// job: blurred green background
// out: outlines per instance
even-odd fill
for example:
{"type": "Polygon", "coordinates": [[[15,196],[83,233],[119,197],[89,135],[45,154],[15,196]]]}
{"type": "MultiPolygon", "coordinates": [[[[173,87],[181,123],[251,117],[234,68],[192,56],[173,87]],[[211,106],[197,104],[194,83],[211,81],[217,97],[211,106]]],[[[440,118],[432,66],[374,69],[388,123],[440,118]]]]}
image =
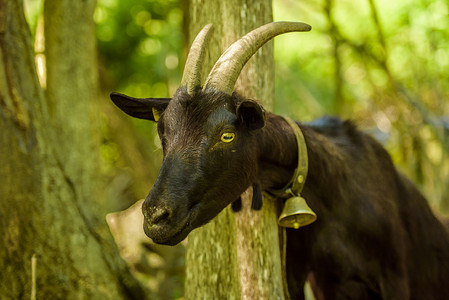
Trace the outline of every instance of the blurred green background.
{"type": "MultiPolygon", "coordinates": [[[[399,169],[418,184],[435,211],[449,213],[449,2],[441,0],[388,1],[384,0],[350,1],[316,0],[308,1],[274,0],[274,20],[304,21],[314,27],[310,33],[283,35],[275,39],[275,63],[276,67],[275,112],[306,122],[324,115],[336,115],[354,120],[360,128],[369,132],[385,145],[399,169]]],[[[103,173],[106,187],[105,191],[110,211],[123,210],[148,193],[158,173],[162,155],[154,124],[130,118],[116,109],[108,99],[110,91],[117,91],[137,97],[170,97],[179,85],[187,50],[184,28],[184,0],[98,0],[94,18],[96,24],[101,92],[99,99],[101,107],[103,173]]],[[[150,286],[156,300],[182,297],[183,244],[171,252],[145,241],[144,249],[130,262],[138,276],[150,286]]],[[[26,0],[27,16],[33,36],[39,36],[42,0],[26,0]]]]}

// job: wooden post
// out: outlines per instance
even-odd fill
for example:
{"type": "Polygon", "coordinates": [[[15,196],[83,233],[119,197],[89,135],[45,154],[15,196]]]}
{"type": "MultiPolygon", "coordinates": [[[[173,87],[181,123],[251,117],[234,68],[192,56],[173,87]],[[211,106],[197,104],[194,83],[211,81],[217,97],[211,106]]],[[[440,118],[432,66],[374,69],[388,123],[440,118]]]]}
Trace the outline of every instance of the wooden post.
{"type": "MultiPolygon", "coordinates": [[[[185,291],[185,299],[284,299],[284,293],[279,245],[279,232],[277,224],[275,203],[269,199],[264,199],[263,209],[259,212],[250,210],[252,192],[250,188],[243,196],[243,210],[235,214],[228,207],[206,226],[195,230],[189,235],[187,250],[187,265],[185,291]]],[[[203,81],[222,52],[237,39],[253,29],[272,21],[272,1],[240,0],[224,1],[202,0],[190,0],[188,11],[188,28],[189,44],[205,24],[212,23],[215,29],[211,42],[206,51],[206,60],[203,72],[203,81]]],[[[272,41],[262,47],[246,65],[237,81],[236,88],[244,97],[260,100],[266,109],[271,110],[273,105],[274,82],[273,43],[272,41]]]]}

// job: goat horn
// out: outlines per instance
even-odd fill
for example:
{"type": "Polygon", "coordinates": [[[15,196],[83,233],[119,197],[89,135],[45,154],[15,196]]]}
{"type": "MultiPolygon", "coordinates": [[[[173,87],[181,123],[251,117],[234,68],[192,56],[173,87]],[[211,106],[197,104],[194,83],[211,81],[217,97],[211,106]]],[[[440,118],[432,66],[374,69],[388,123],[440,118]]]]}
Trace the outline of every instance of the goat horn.
{"type": "Polygon", "coordinates": [[[246,63],[262,45],[274,37],[284,33],[298,31],[311,31],[311,26],[301,22],[272,22],[253,30],[235,42],[223,53],[214,66],[208,76],[203,90],[210,87],[217,89],[231,95],[234,89],[235,84],[240,73],[246,63]]]}
{"type": "Polygon", "coordinates": [[[210,39],[213,28],[212,24],[208,24],[200,31],[193,42],[191,47],[186,61],[184,70],[181,82],[181,86],[186,86],[188,95],[192,95],[196,88],[201,86],[201,69],[203,64],[205,53],[205,48],[208,43],[210,39]]]}

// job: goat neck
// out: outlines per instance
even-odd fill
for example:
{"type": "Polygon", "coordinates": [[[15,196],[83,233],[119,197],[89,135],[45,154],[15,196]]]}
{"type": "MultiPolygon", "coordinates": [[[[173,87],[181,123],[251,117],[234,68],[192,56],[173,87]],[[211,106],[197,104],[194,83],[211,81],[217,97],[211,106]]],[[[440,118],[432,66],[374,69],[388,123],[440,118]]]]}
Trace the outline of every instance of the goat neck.
{"type": "Polygon", "coordinates": [[[261,155],[259,163],[259,178],[262,190],[275,189],[280,189],[290,182],[297,164],[298,154],[296,139],[293,131],[289,124],[281,117],[268,112],[266,125],[260,133],[260,143],[261,155]]]}
{"type": "MultiPolygon", "coordinates": [[[[298,163],[298,148],[296,138],[292,128],[285,119],[277,115],[268,112],[266,126],[260,131],[259,144],[260,153],[258,178],[261,185],[262,190],[281,189],[290,182],[298,163]]],[[[348,170],[341,152],[329,138],[322,134],[313,126],[298,123],[306,141],[309,164],[307,179],[304,188],[304,192],[307,199],[312,199],[317,198],[315,188],[318,187],[319,193],[326,193],[326,197],[321,197],[321,199],[329,199],[334,195],[338,194],[340,187],[336,182],[347,176],[348,170]],[[326,187],[325,191],[321,187],[326,187]]],[[[312,201],[313,207],[318,202],[322,205],[327,206],[326,201],[312,201]]]]}

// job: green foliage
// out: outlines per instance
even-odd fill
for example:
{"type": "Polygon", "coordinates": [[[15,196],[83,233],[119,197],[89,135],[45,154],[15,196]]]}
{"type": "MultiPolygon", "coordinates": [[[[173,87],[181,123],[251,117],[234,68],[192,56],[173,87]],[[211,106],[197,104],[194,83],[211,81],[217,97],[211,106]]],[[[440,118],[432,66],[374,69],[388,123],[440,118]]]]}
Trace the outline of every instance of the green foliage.
{"type": "Polygon", "coordinates": [[[123,92],[137,97],[141,97],[150,95],[154,97],[168,97],[180,80],[181,69],[179,61],[183,47],[183,37],[181,33],[183,14],[177,0],[131,0],[127,1],[111,0],[99,0],[94,16],[97,27],[98,44],[102,66],[108,83],[123,92]]]}

